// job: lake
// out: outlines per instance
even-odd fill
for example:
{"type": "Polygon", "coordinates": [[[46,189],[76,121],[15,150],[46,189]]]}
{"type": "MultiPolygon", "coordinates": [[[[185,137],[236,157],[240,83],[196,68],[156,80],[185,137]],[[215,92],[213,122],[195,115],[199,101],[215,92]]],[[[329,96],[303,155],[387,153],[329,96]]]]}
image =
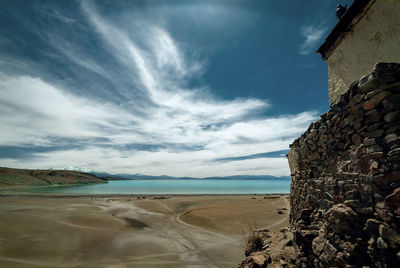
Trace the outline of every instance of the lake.
{"type": "Polygon", "coordinates": [[[156,180],[147,179],[145,180],[130,180],[110,181],[106,184],[97,184],[78,186],[68,186],[36,188],[35,192],[74,194],[256,194],[289,193],[291,180],[289,179],[268,179],[262,180],[258,179],[236,180],[220,180],[216,179],[198,180],[193,179],[191,180],[180,179],[156,180]]]}

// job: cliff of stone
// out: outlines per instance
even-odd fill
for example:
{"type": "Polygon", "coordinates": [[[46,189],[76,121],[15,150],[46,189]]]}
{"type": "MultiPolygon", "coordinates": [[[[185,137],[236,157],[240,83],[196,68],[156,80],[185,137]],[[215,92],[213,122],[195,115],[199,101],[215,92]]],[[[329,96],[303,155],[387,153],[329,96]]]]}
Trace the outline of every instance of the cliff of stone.
{"type": "Polygon", "coordinates": [[[313,267],[360,267],[365,265],[375,267],[396,267],[400,262],[400,64],[381,63],[376,65],[373,72],[352,84],[347,92],[342,95],[332,106],[329,112],[322,115],[320,120],[310,125],[309,129],[299,138],[292,143],[288,157],[292,175],[292,181],[290,198],[291,204],[290,222],[293,233],[293,242],[297,251],[296,266],[313,267]]]}
{"type": "Polygon", "coordinates": [[[61,185],[84,184],[101,183],[105,183],[106,181],[94,175],[86,173],[72,171],[62,170],[39,170],[17,169],[10,168],[0,167],[0,187],[21,186],[40,186],[61,185]]]}

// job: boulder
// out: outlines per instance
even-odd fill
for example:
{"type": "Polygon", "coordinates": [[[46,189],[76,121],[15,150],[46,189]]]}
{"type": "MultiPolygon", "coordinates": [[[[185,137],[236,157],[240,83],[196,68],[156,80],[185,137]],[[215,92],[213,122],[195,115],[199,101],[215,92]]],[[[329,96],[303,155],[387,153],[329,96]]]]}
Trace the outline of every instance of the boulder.
{"type": "Polygon", "coordinates": [[[392,94],[388,91],[382,91],[374,96],[370,99],[364,102],[363,107],[364,110],[371,110],[378,106],[382,101],[385,98],[391,95],[392,94]]]}
{"type": "Polygon", "coordinates": [[[334,231],[339,233],[342,232],[350,232],[354,230],[358,227],[354,220],[358,218],[358,216],[356,212],[351,208],[350,207],[343,204],[334,205],[334,206],[328,210],[325,216],[327,221],[328,227],[330,229],[334,231]]]}
{"type": "Polygon", "coordinates": [[[383,224],[382,223],[379,227],[379,235],[384,239],[388,241],[390,241],[398,245],[400,245],[400,234],[390,228],[389,228],[383,224]]]}
{"type": "Polygon", "coordinates": [[[264,268],[268,266],[268,265],[271,261],[271,258],[267,253],[260,251],[256,252],[254,252],[249,255],[239,266],[239,268],[264,268]]]}
{"type": "MultiPolygon", "coordinates": [[[[399,210],[400,204],[400,188],[398,188],[394,190],[393,193],[387,196],[384,201],[385,208],[386,208],[391,211],[396,212],[399,210]]],[[[398,214],[397,212],[396,214],[398,214]]]]}
{"type": "Polygon", "coordinates": [[[312,249],[315,255],[320,255],[324,249],[325,245],[325,239],[326,241],[325,232],[322,230],[320,230],[319,234],[312,242],[312,249]]]}

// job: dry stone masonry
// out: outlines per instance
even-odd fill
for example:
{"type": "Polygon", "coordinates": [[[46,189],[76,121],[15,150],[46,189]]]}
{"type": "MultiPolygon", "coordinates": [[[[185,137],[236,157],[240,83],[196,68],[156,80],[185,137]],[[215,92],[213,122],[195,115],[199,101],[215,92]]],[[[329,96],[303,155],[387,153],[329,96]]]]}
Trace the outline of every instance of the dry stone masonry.
{"type": "Polygon", "coordinates": [[[330,111],[322,115],[319,121],[312,123],[306,132],[292,143],[288,157],[292,175],[290,220],[293,233],[293,243],[297,250],[296,267],[400,267],[400,64],[388,63],[378,63],[370,74],[353,83],[350,87],[331,107],[330,111]]]}

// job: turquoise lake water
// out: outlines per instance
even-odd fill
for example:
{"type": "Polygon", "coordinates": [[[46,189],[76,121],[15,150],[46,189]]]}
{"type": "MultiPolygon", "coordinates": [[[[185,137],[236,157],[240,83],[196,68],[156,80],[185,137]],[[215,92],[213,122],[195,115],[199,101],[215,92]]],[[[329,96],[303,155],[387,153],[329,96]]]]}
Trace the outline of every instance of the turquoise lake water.
{"type": "Polygon", "coordinates": [[[79,186],[53,187],[42,188],[37,191],[51,193],[87,194],[254,194],[277,193],[289,193],[291,179],[276,179],[254,180],[196,180],[172,179],[170,180],[132,180],[110,181],[106,184],[98,184],[79,186]]]}

